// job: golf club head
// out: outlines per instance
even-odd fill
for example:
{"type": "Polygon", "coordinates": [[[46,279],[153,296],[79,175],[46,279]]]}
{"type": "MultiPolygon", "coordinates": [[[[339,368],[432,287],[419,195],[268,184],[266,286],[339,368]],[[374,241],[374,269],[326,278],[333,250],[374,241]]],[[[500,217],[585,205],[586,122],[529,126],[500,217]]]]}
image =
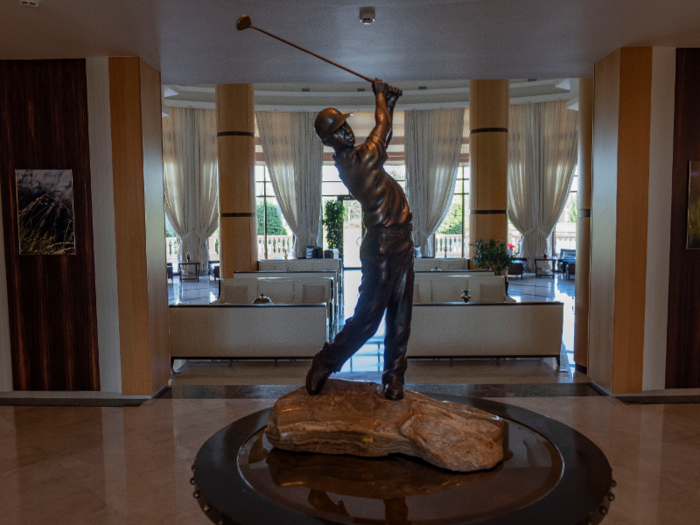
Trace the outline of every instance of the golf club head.
{"type": "Polygon", "coordinates": [[[236,24],[236,28],[240,31],[244,30],[251,27],[252,23],[250,17],[247,15],[242,15],[238,20],[236,24]]]}

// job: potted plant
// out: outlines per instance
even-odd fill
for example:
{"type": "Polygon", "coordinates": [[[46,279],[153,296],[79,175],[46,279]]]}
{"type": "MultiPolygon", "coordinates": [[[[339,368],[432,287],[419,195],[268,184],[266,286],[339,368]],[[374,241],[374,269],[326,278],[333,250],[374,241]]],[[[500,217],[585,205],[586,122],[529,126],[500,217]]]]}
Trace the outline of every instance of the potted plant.
{"type": "Polygon", "coordinates": [[[507,243],[502,241],[498,242],[491,238],[489,241],[478,240],[470,245],[476,248],[476,252],[470,261],[478,268],[489,269],[493,271],[495,275],[505,275],[513,260],[507,243]]]}

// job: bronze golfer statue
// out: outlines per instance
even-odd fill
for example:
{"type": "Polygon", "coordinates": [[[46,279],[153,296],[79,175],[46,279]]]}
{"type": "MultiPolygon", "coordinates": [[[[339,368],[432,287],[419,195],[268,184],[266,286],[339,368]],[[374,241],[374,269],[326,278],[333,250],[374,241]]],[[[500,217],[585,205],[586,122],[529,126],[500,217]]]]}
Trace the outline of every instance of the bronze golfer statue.
{"type": "Polygon", "coordinates": [[[411,234],[411,214],[404,192],[400,186],[383,168],[392,134],[392,122],[394,106],[402,91],[375,78],[372,85],[376,100],[375,126],[365,142],[356,148],[354,134],[346,120],[350,115],[331,108],[321,111],[315,121],[315,129],[323,144],[335,150],[334,160],[341,179],[355,199],[359,201],[363,211],[366,233],[363,239],[360,252],[362,275],[358,301],[353,317],[348,319],[343,329],[316,354],[306,379],[306,388],[310,395],[318,394],[329,376],[340,370],[344,362],[354,354],[376,331],[386,310],[386,325],[383,382],[385,395],[389,399],[398,400],[403,398],[407,345],[410,333],[414,277],[413,261],[414,249],[411,234]]]}

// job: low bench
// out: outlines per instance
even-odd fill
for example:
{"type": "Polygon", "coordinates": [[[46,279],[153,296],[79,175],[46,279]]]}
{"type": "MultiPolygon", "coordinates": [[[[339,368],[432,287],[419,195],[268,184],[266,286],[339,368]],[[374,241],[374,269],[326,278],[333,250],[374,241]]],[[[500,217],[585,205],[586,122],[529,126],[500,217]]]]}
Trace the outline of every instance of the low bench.
{"type": "Polygon", "coordinates": [[[561,350],[563,325],[563,302],[481,303],[451,303],[436,303],[414,304],[407,357],[459,357],[492,358],[518,357],[555,358],[558,364],[561,350]]]}
{"type": "Polygon", "coordinates": [[[326,318],[326,304],[320,304],[208,305],[173,305],[169,306],[171,354],[171,359],[227,359],[250,358],[285,358],[312,357],[326,342],[328,335],[328,324],[326,318]]]}

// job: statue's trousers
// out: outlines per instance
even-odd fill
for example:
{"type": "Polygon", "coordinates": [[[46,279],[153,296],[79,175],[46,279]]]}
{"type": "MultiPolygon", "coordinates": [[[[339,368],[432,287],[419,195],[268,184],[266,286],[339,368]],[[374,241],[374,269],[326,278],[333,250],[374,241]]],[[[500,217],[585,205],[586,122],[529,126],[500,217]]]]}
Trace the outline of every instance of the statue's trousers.
{"type": "Polygon", "coordinates": [[[362,277],[357,305],[353,317],[348,320],[343,328],[330,343],[326,343],[318,355],[323,365],[335,372],[339,371],[345,361],[353,355],[376,331],[386,310],[386,325],[383,382],[394,376],[403,377],[407,365],[406,352],[410,332],[414,279],[413,259],[414,247],[411,237],[411,224],[393,227],[374,227],[368,230],[362,242],[360,254],[362,269],[362,277]]]}

